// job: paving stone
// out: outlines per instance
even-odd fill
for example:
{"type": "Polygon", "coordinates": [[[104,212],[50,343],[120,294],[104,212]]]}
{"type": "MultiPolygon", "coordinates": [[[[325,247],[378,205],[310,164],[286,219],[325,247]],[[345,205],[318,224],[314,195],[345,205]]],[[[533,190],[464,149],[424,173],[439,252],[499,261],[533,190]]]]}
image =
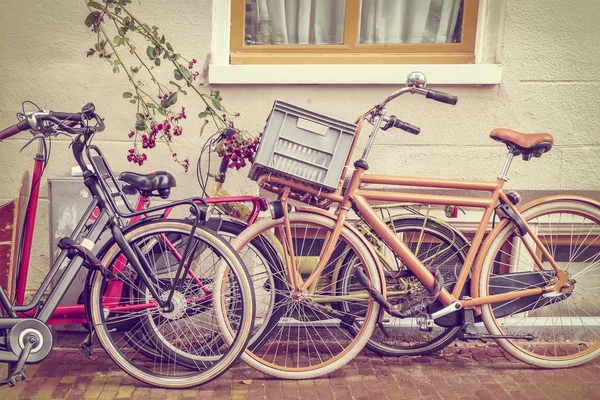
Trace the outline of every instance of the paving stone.
{"type": "Polygon", "coordinates": [[[547,370],[532,368],[507,356],[496,346],[485,347],[460,345],[460,347],[449,347],[441,354],[425,357],[404,357],[396,358],[382,357],[364,350],[347,366],[325,377],[301,381],[284,381],[267,376],[239,363],[219,378],[201,387],[182,390],[155,389],[121,372],[101,351],[96,361],[85,360],[77,351],[57,349],[41,364],[26,367],[30,381],[21,383],[14,388],[0,387],[0,400],[23,399],[123,399],[136,398],[145,400],[160,399],[201,399],[205,400],[230,398],[235,400],[288,399],[330,400],[335,399],[372,399],[381,400],[402,398],[419,399],[469,400],[524,399],[599,399],[600,393],[600,358],[576,368],[556,370],[547,370]]]}

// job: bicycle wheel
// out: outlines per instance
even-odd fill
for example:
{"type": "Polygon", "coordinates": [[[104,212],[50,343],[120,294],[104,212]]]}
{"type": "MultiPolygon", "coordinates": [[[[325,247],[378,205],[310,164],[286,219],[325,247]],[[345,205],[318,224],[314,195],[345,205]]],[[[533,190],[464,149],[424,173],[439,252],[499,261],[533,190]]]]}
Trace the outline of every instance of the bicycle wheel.
{"type": "MultiPolygon", "coordinates": [[[[207,230],[198,227],[191,238],[194,251],[190,272],[175,291],[170,309],[158,308],[148,288],[138,278],[134,269],[127,261],[116,243],[109,248],[102,260],[118,277],[109,285],[99,272],[91,279],[90,306],[91,321],[101,344],[110,357],[126,372],[138,379],[152,385],[168,388],[183,388],[205,383],[219,376],[238,358],[245,348],[252,328],[254,315],[253,293],[249,278],[239,257],[227,242],[207,230]],[[234,338],[225,345],[214,317],[213,300],[218,291],[220,302],[225,302],[225,314],[229,324],[236,328],[234,338]],[[139,351],[153,347],[155,351],[139,351]]],[[[179,264],[180,254],[184,254],[190,235],[191,225],[180,221],[161,220],[147,223],[132,229],[125,234],[126,239],[145,259],[150,269],[147,273],[151,283],[162,298],[166,297],[173,287],[174,279],[179,264]]]]}
{"type": "MultiPolygon", "coordinates": [[[[263,332],[265,337],[260,346],[246,350],[241,359],[262,372],[279,378],[292,379],[309,379],[327,374],[341,367],[351,360],[364,346],[371,334],[379,312],[379,305],[371,299],[365,290],[342,297],[335,290],[339,273],[336,264],[352,252],[361,263],[376,289],[381,291],[381,283],[376,264],[364,242],[348,228],[343,227],[338,244],[325,269],[310,287],[300,295],[294,295],[288,274],[281,275],[287,289],[278,292],[284,299],[277,303],[272,314],[278,322],[263,332]],[[363,302],[366,311],[359,315],[339,312],[333,304],[342,302],[363,302]],[[357,318],[361,320],[360,329],[353,335],[348,330],[357,318]]],[[[334,228],[335,221],[325,216],[302,212],[294,212],[289,215],[292,236],[291,241],[296,261],[294,267],[300,283],[310,275],[320,258],[324,244],[334,228]]],[[[231,245],[243,254],[249,242],[258,241],[278,241],[268,245],[278,250],[278,260],[283,259],[283,243],[287,243],[283,219],[261,221],[247,228],[231,245]]],[[[256,265],[269,260],[259,257],[252,259],[249,253],[244,259],[250,270],[256,265]]]]}
{"type": "MultiPolygon", "coordinates": [[[[498,339],[498,344],[510,354],[520,360],[535,366],[547,368],[559,368],[576,366],[590,360],[600,354],[600,283],[598,271],[600,264],[600,209],[584,203],[573,201],[545,202],[522,213],[524,218],[561,269],[571,278],[571,287],[538,296],[534,296],[482,306],[482,318],[486,328],[493,335],[532,335],[533,340],[515,339],[498,339]]],[[[534,251],[540,254],[544,270],[540,270],[518,235],[518,228],[511,222],[497,233],[487,253],[482,266],[479,288],[481,296],[512,290],[543,286],[555,278],[555,273],[548,260],[541,257],[541,250],[537,249],[530,237],[524,237],[534,251]],[[538,282],[522,283],[525,275],[534,276],[538,282]]]]}
{"type": "MultiPolygon", "coordinates": [[[[253,286],[255,298],[255,325],[249,339],[248,347],[251,351],[262,346],[268,335],[266,335],[278,321],[281,315],[275,305],[284,301],[283,291],[287,288],[284,276],[284,267],[276,249],[268,239],[257,237],[250,241],[248,245],[239,253],[249,273],[253,286]]],[[[233,221],[223,220],[218,231],[219,235],[229,241],[235,240],[248,226],[233,221]]]]}
{"type": "MultiPolygon", "coordinates": [[[[462,267],[469,248],[467,240],[459,233],[449,227],[424,217],[410,216],[397,218],[390,222],[390,226],[424,265],[430,268],[438,268],[443,275],[446,289],[452,290],[462,267]]],[[[373,334],[366,347],[379,354],[387,356],[426,355],[438,351],[454,341],[460,330],[460,324],[450,327],[434,326],[431,332],[421,331],[417,323],[417,317],[401,319],[385,314],[381,324],[376,325],[373,334]]],[[[429,293],[416,277],[396,279],[386,279],[386,297],[390,303],[405,309],[421,301],[429,293]]],[[[352,262],[348,261],[341,271],[338,290],[344,293],[355,290],[361,286],[354,276],[352,262]]],[[[378,243],[373,243],[379,250],[379,257],[386,260],[381,263],[393,271],[406,269],[402,263],[382,241],[378,239],[378,243]]],[[[342,304],[343,307],[351,307],[358,314],[361,304],[342,304]]]]}

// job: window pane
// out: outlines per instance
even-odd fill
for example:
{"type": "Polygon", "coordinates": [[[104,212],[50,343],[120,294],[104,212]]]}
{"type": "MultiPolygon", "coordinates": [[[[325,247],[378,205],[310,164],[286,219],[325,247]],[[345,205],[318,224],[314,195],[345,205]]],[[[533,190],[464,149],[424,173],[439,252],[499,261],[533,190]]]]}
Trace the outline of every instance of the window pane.
{"type": "Polygon", "coordinates": [[[345,0],[246,0],[246,12],[245,45],[254,45],[319,44],[331,44],[335,45],[343,44],[345,5],[345,0]]]}
{"type": "Polygon", "coordinates": [[[411,43],[460,43],[462,26],[463,0],[361,0],[359,44],[388,44],[411,43]]]}

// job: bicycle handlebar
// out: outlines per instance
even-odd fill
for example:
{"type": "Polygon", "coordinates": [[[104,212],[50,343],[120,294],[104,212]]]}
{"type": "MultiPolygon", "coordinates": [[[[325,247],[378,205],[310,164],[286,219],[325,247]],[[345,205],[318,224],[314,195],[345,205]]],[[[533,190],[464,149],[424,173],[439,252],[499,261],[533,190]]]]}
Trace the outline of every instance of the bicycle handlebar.
{"type": "MultiPolygon", "coordinates": [[[[92,103],[88,103],[82,108],[82,112],[73,113],[65,112],[42,111],[27,113],[25,118],[16,124],[0,131],[0,142],[15,135],[20,132],[26,130],[41,131],[46,127],[42,122],[48,121],[54,124],[53,128],[59,128],[56,132],[60,131],[76,135],[84,133],[84,129],[93,129],[93,132],[99,132],[104,130],[104,124],[102,118],[95,113],[95,108],[92,103]],[[97,125],[92,128],[88,126],[83,127],[84,122],[90,120],[95,120],[97,125]],[[82,128],[75,128],[78,124],[82,124],[82,128]]],[[[48,135],[52,133],[42,132],[48,135]]]]}

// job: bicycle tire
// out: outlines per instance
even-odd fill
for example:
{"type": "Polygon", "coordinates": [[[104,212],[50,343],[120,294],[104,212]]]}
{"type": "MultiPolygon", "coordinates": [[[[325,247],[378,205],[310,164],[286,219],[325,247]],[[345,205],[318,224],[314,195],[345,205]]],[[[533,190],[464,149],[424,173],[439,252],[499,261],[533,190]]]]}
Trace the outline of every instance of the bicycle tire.
{"type": "MultiPolygon", "coordinates": [[[[253,324],[254,314],[254,299],[249,277],[238,255],[227,242],[208,230],[197,227],[193,239],[199,243],[192,267],[209,290],[226,284],[215,284],[208,274],[214,272],[214,276],[222,276],[225,269],[232,288],[230,300],[243,310],[234,316],[236,329],[235,336],[219,354],[201,354],[196,343],[189,343],[188,337],[193,337],[196,342],[201,340],[199,333],[206,332],[210,335],[220,334],[217,328],[210,330],[214,325],[212,307],[212,292],[206,294],[206,300],[200,299],[193,293],[196,288],[187,283],[177,294],[173,309],[169,311],[148,306],[149,294],[143,286],[131,288],[145,299],[141,305],[147,309],[140,311],[132,311],[119,321],[115,306],[115,298],[103,298],[107,282],[99,272],[92,276],[90,292],[90,318],[100,343],[111,358],[128,374],[150,385],[168,388],[183,388],[206,383],[224,373],[231,364],[237,360],[246,347],[253,324]],[[160,321],[160,329],[152,333],[148,339],[157,347],[158,358],[153,365],[149,365],[152,360],[139,355],[139,349],[118,346],[127,342],[118,330],[119,324],[129,318],[133,319],[140,329],[146,326],[147,320],[160,321]],[[181,330],[177,340],[169,341],[167,328],[167,322],[181,330]],[[202,324],[193,324],[192,317],[203,318],[202,324]],[[210,264],[206,255],[216,257],[215,262],[210,264]],[[190,370],[190,365],[196,365],[196,370],[190,370]],[[185,334],[185,328],[194,335],[185,334]],[[165,366],[165,356],[170,363],[165,366]]],[[[125,231],[125,239],[134,246],[153,248],[164,234],[189,235],[191,224],[180,221],[161,220],[145,223],[125,231]]],[[[162,252],[164,265],[153,264],[149,278],[163,294],[168,292],[169,275],[177,270],[166,257],[166,252],[162,252]]],[[[104,266],[114,266],[113,261],[119,258],[121,250],[115,242],[106,252],[102,260],[104,266]]],[[[130,267],[117,276],[123,281],[135,282],[126,275],[133,273],[130,267]]],[[[116,295],[121,302],[121,292],[116,295]]],[[[147,259],[149,254],[142,252],[147,259]]],[[[130,299],[137,298],[133,294],[130,299]]]]}

